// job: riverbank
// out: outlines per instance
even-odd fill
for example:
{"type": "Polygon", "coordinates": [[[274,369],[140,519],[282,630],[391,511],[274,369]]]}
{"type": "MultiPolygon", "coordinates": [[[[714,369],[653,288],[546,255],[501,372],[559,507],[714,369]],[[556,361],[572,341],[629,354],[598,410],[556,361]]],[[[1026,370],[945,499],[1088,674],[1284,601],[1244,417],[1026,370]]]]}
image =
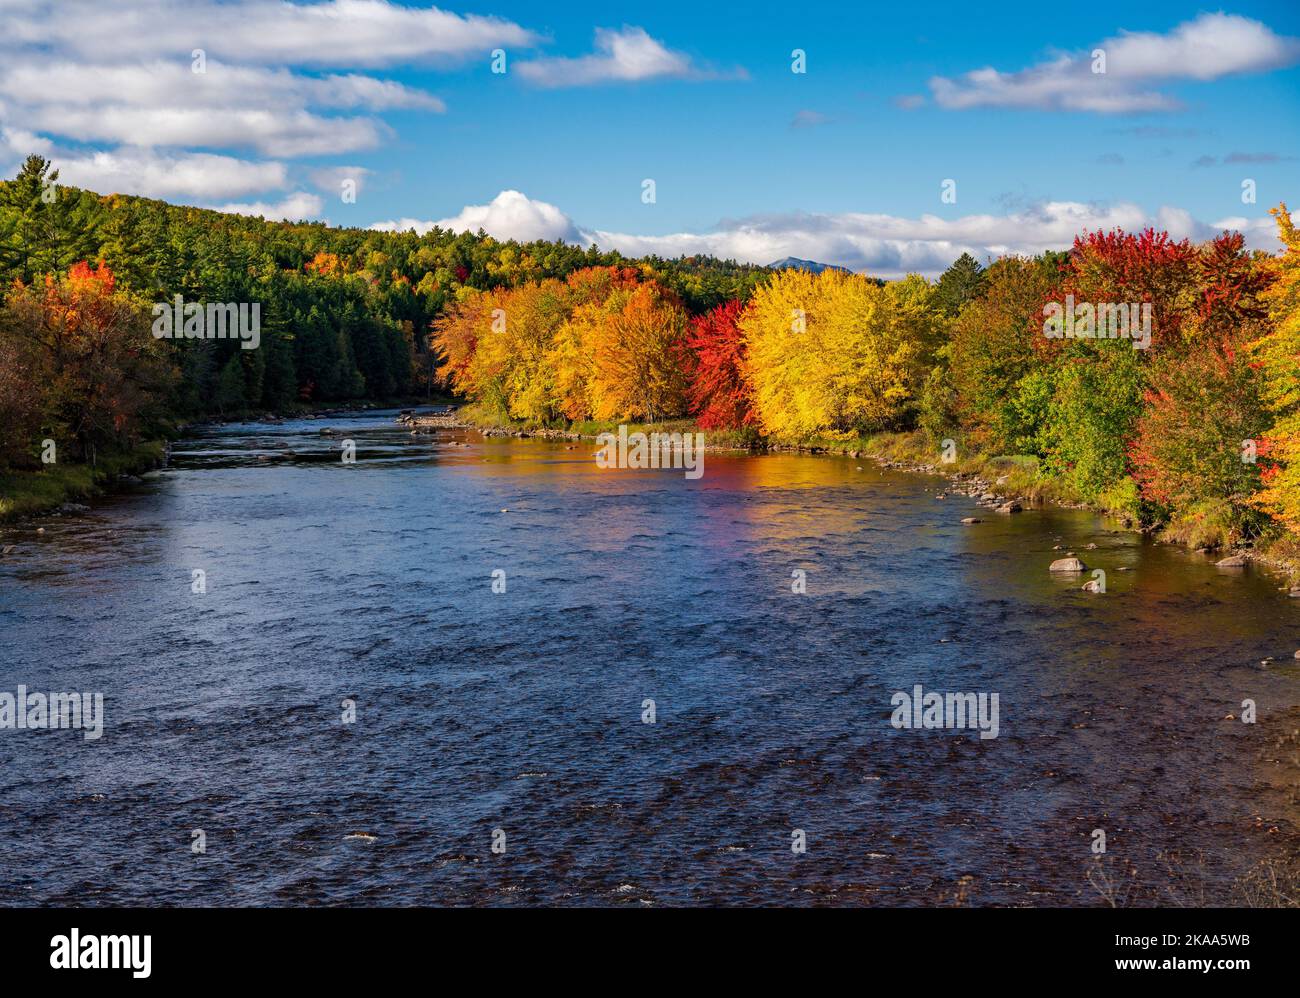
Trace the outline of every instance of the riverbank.
{"type": "Polygon", "coordinates": [[[54,511],[65,504],[102,495],[146,472],[166,465],[168,444],[161,440],[144,442],[129,451],[101,456],[94,466],[82,463],[56,463],[35,471],[13,471],[0,473],[0,523],[9,523],[54,511]]]}
{"type": "Polygon", "coordinates": [[[1088,500],[1063,481],[1040,475],[1037,458],[1031,455],[991,455],[953,450],[946,457],[922,431],[886,432],[845,440],[814,437],[796,440],[766,439],[753,430],[701,430],[691,419],[621,424],[617,421],[579,421],[562,428],[512,420],[482,406],[470,404],[438,416],[409,416],[412,432],[433,432],[438,428],[459,427],[476,429],[485,436],[566,440],[593,439],[602,432],[616,432],[620,425],[627,425],[629,432],[704,432],[706,450],[760,453],[800,453],[870,459],[883,468],[943,476],[950,484],[949,491],[975,499],[979,505],[1004,514],[1013,514],[1028,506],[1050,505],[1088,510],[1115,518],[1125,529],[1148,534],[1161,543],[1178,544],[1212,557],[1239,558],[1282,576],[1287,585],[1278,587],[1300,599],[1300,540],[1287,534],[1238,546],[1227,546],[1216,530],[1198,530],[1187,524],[1141,526],[1130,513],[1088,500]]]}

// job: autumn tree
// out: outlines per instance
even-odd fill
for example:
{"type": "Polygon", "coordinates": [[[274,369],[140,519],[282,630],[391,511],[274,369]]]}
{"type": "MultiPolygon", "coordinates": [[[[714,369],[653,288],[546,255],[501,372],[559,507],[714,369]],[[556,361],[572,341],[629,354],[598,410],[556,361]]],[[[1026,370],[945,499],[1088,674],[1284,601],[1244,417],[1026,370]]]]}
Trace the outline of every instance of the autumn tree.
{"type": "Polygon", "coordinates": [[[702,429],[732,429],[752,426],[757,420],[752,408],[752,388],[746,371],[744,344],[738,322],[744,308],[739,301],[733,300],[719,305],[709,312],[692,320],[687,345],[693,356],[690,366],[691,379],[688,391],[688,402],[702,429]]]}
{"type": "Polygon", "coordinates": [[[1271,415],[1271,424],[1257,445],[1258,453],[1267,459],[1262,472],[1263,487],[1255,500],[1258,507],[1273,516],[1293,531],[1300,532],[1300,233],[1294,225],[1284,202],[1271,212],[1277,221],[1283,251],[1276,263],[1276,280],[1264,295],[1269,311],[1270,331],[1251,344],[1252,361],[1259,366],[1263,379],[1262,390],[1264,401],[1271,415]]]}
{"type": "Polygon", "coordinates": [[[1018,384],[1034,365],[1034,338],[1041,334],[1039,306],[1053,284],[1054,265],[1047,261],[1010,257],[995,261],[983,275],[983,294],[967,303],[951,325],[948,354],[949,380],[956,397],[954,405],[956,418],[968,430],[972,444],[1000,452],[1021,450],[1032,431],[1017,403],[1018,384]]]}
{"type": "Polygon", "coordinates": [[[865,277],[829,269],[817,275],[793,269],[780,272],[757,290],[739,322],[747,352],[746,370],[753,385],[754,411],[764,432],[791,439],[819,434],[843,436],[901,425],[916,400],[924,378],[936,328],[926,302],[924,283],[919,278],[884,287],[865,277]]]}
{"type": "Polygon", "coordinates": [[[98,451],[106,446],[130,444],[138,434],[143,419],[156,413],[162,397],[174,377],[159,342],[152,337],[149,312],[116,288],[114,276],[106,266],[92,267],[82,262],[62,277],[47,276],[40,286],[17,286],[0,316],[0,340],[40,387],[43,426],[58,442],[72,445],[77,455],[93,462],[98,451]]]}
{"type": "Polygon", "coordinates": [[[618,290],[606,300],[600,322],[592,328],[590,342],[594,366],[590,382],[593,416],[599,420],[630,419],[653,421],[686,413],[688,380],[679,360],[685,339],[687,322],[685,311],[676,295],[651,280],[628,290],[618,290]]]}

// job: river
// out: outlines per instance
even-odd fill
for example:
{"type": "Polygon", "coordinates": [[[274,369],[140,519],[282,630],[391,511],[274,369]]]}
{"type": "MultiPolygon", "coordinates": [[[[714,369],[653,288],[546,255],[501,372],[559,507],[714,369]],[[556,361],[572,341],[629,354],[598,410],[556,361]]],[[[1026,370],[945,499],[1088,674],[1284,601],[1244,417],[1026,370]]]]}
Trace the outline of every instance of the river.
{"type": "Polygon", "coordinates": [[[335,905],[1054,905],[1232,903],[1246,871],[1296,853],[1299,827],[1300,605],[1263,572],[1218,570],[1206,556],[1156,543],[1089,512],[1056,508],[998,516],[944,490],[944,480],[835,456],[707,454],[704,475],[597,468],[590,443],[488,439],[463,429],[413,437],[387,413],[208,428],[175,446],[170,467],[80,516],[47,517],[3,532],[16,551],[0,561],[0,690],[102,691],[106,718],[99,740],[71,730],[0,730],[0,904],[335,905]],[[896,729],[891,698],[920,684],[927,691],[998,694],[998,731],[896,729]],[[1106,572],[1106,593],[1081,592],[1083,577],[1048,574],[1059,544],[1106,572]],[[356,441],[356,463],[340,460],[341,439],[356,441]],[[1249,698],[1258,722],[1240,720],[1249,698]]]}

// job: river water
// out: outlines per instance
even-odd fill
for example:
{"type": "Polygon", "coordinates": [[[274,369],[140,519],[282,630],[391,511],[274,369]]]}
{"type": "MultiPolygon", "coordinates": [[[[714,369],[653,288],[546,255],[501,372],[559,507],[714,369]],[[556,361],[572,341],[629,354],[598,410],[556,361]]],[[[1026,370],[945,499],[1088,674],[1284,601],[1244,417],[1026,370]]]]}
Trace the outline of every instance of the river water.
{"type": "Polygon", "coordinates": [[[1047,509],[960,525],[976,508],[935,477],[888,471],[847,457],[707,455],[704,475],[597,468],[590,443],[483,439],[469,430],[415,437],[381,414],[213,428],[176,445],[170,468],[79,516],[50,517],[3,532],[15,551],[0,561],[0,690],[102,691],[107,720],[97,741],[70,730],[0,730],[0,904],[1098,905],[1230,902],[1244,872],[1297,853],[1300,606],[1265,573],[1219,570],[1204,555],[1152,543],[1088,512],[1047,509]],[[999,694],[998,737],[968,729],[896,730],[890,698],[919,684],[927,691],[999,694]],[[1105,594],[1081,592],[1082,577],[1048,575],[1059,543],[1107,573],[1105,594]],[[341,438],[357,442],[356,463],[340,460],[341,438]],[[1256,703],[1257,724],[1240,721],[1245,699],[1256,703]],[[806,593],[791,591],[794,570],[805,572],[806,593]]]}

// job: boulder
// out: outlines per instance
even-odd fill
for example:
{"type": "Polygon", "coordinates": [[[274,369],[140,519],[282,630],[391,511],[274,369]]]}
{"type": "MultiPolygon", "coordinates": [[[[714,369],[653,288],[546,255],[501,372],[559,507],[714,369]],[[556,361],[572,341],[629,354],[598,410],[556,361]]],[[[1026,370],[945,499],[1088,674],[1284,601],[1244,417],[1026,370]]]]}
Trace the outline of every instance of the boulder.
{"type": "Polygon", "coordinates": [[[1225,568],[1242,568],[1246,567],[1248,560],[1244,555],[1238,554],[1224,558],[1216,563],[1216,567],[1225,568]]]}
{"type": "Polygon", "coordinates": [[[1011,500],[997,507],[996,511],[1000,513],[1004,513],[1008,514],[1021,512],[1023,508],[1019,501],[1011,500]]]}
{"type": "Polygon", "coordinates": [[[961,523],[969,525],[972,524],[977,524],[981,523],[981,519],[974,517],[966,517],[961,520],[961,523]]]}
{"type": "Polygon", "coordinates": [[[1049,571],[1055,573],[1073,573],[1086,571],[1086,566],[1080,559],[1073,557],[1058,559],[1053,561],[1049,567],[1049,571]]]}

